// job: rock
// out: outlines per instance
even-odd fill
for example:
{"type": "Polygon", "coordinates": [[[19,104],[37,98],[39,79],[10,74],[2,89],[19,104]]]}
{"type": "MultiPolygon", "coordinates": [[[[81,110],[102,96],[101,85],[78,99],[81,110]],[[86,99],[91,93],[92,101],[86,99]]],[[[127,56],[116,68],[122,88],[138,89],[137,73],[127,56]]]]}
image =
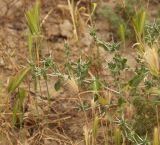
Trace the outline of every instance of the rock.
{"type": "Polygon", "coordinates": [[[51,26],[50,24],[46,24],[45,26],[47,33],[49,37],[52,36],[56,36],[60,35],[60,33],[59,26],[57,25],[53,25],[51,26]]]}
{"type": "Polygon", "coordinates": [[[68,20],[63,20],[65,21],[61,24],[60,25],[60,31],[61,35],[65,37],[70,38],[72,37],[72,33],[73,27],[70,21],[68,20]]]}

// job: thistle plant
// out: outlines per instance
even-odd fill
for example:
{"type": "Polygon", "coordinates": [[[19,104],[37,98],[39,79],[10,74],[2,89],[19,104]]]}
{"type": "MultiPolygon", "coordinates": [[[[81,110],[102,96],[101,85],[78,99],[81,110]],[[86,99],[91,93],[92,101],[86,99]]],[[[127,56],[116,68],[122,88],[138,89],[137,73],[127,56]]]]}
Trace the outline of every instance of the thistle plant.
{"type": "Polygon", "coordinates": [[[101,39],[97,36],[95,28],[93,27],[94,28],[90,28],[90,34],[93,38],[97,45],[98,46],[99,46],[103,47],[106,51],[111,52],[116,52],[114,51],[119,50],[120,46],[120,43],[110,42],[106,42],[101,39]]]}
{"type": "MultiPolygon", "coordinates": [[[[79,100],[78,105],[79,111],[83,111],[84,113],[86,124],[84,128],[84,141],[86,145],[96,145],[101,144],[101,140],[104,144],[125,145],[123,144],[144,145],[159,145],[159,118],[160,75],[159,52],[159,26],[158,22],[152,24],[146,25],[146,13],[144,10],[136,12],[134,17],[132,19],[132,25],[134,29],[136,39],[136,43],[134,46],[138,44],[138,54],[136,68],[133,70],[129,69],[124,53],[122,56],[119,50],[121,47],[122,42],[127,49],[127,31],[131,26],[131,24],[125,23],[123,17],[119,19],[116,14],[109,10],[108,14],[111,14],[111,21],[118,23],[120,22],[120,25],[116,25],[119,32],[121,42],[117,41],[107,42],[97,36],[95,28],[91,28],[90,34],[95,42],[95,47],[97,48],[96,59],[100,61],[99,48],[103,47],[106,52],[114,55],[112,59],[108,63],[108,71],[110,71],[110,75],[104,73],[102,77],[101,74],[100,64],[106,64],[106,62],[99,62],[97,72],[92,71],[94,56],[83,55],[82,52],[76,61],[71,60],[71,49],[68,42],[64,42],[64,57],[65,61],[61,72],[51,55],[47,57],[41,55],[43,35],[41,27],[42,25],[40,17],[40,1],[37,0],[34,6],[26,12],[26,17],[28,28],[28,51],[29,53],[28,64],[19,71],[15,76],[11,78],[8,87],[8,94],[11,96],[15,96],[16,100],[13,105],[12,118],[12,122],[15,127],[19,128],[23,126],[24,105],[26,96],[31,93],[30,84],[33,81],[35,89],[33,92],[36,100],[38,95],[43,99],[48,99],[49,108],[51,108],[51,95],[50,93],[49,82],[52,78],[56,79],[53,85],[56,91],[59,91],[62,86],[68,90],[68,94],[72,96],[71,100],[79,100]],[[122,76],[127,72],[132,71],[133,77],[122,79],[122,76]],[[28,90],[21,85],[25,80],[27,78],[28,90]],[[154,129],[153,140],[148,136],[152,136],[152,131],[155,126],[158,127],[154,129]],[[42,90],[42,86],[41,82],[44,82],[45,94],[42,90]],[[83,99],[81,95],[86,94],[87,97],[83,99]],[[102,128],[103,132],[103,135],[99,134],[102,128]],[[90,121],[92,125],[89,126],[90,121]],[[93,112],[90,114],[90,110],[93,112]],[[102,141],[102,136],[104,137],[102,141]]],[[[67,0],[70,13],[74,29],[75,38],[78,40],[78,18],[83,7],[79,8],[81,1],[67,0]]],[[[97,6],[94,2],[91,6],[89,1],[88,4],[92,7],[87,16],[87,23],[90,21],[92,27],[94,27],[93,18],[97,6]]],[[[125,9],[127,6],[127,1],[121,0],[121,4],[125,9]]],[[[49,137],[49,140],[54,140],[54,138],[49,137]]],[[[68,137],[63,139],[68,143],[70,143],[66,141],[68,137]]],[[[35,107],[38,108],[38,102],[35,107]]],[[[37,120],[44,121],[39,118],[37,120]]],[[[41,125],[36,131],[42,127],[41,125]]],[[[46,133],[43,129],[42,133],[46,133]]],[[[58,119],[58,125],[59,123],[60,119],[58,119]]],[[[47,121],[47,127],[49,126],[47,121]]]]}
{"type": "Polygon", "coordinates": [[[151,47],[156,43],[158,43],[160,34],[160,20],[158,19],[155,20],[155,21],[151,23],[151,22],[146,23],[145,26],[145,42],[151,47]]]}
{"type": "Polygon", "coordinates": [[[129,142],[128,143],[130,142],[136,145],[150,145],[152,144],[148,141],[147,136],[147,134],[145,138],[140,137],[137,133],[133,130],[132,129],[128,124],[124,118],[123,114],[120,120],[119,118],[117,121],[116,121],[118,125],[119,125],[123,132],[123,134],[129,142]]]}

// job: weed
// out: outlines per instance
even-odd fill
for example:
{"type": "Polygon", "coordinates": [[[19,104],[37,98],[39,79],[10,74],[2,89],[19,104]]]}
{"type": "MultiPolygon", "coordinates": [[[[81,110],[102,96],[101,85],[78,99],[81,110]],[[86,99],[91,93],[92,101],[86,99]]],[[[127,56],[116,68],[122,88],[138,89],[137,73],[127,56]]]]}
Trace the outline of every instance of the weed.
{"type": "MultiPolygon", "coordinates": [[[[27,65],[14,76],[11,78],[8,87],[8,94],[13,97],[15,97],[12,107],[12,123],[14,127],[21,128],[25,127],[24,108],[26,97],[33,93],[36,97],[28,99],[35,99],[37,112],[39,115],[38,100],[48,99],[48,102],[44,105],[48,105],[49,109],[45,107],[41,106],[47,113],[43,116],[38,116],[33,122],[41,127],[35,131],[40,130],[40,134],[36,134],[33,138],[38,136],[47,138],[43,129],[44,124],[47,124],[47,127],[53,126],[52,121],[48,122],[48,118],[52,115],[58,117],[57,126],[54,132],[59,131],[65,132],[59,120],[60,116],[66,114],[57,112],[57,108],[52,108],[57,105],[56,96],[53,100],[50,90],[50,80],[55,80],[53,86],[57,92],[63,87],[67,89],[66,93],[71,96],[67,102],[71,100],[76,100],[77,107],[76,105],[74,112],[78,107],[79,111],[83,111],[84,115],[81,119],[85,118],[83,123],[84,127],[84,141],[86,145],[95,145],[102,144],[109,145],[113,144],[118,145],[152,145],[159,145],[159,124],[160,118],[159,113],[160,93],[159,89],[160,85],[159,42],[159,30],[160,32],[159,20],[155,21],[152,23],[147,23],[146,12],[142,9],[136,10],[140,6],[135,4],[140,0],[132,1],[121,1],[123,8],[121,15],[109,7],[105,8],[101,11],[112,24],[117,35],[119,33],[121,43],[117,41],[106,42],[97,36],[96,29],[94,25],[93,17],[97,7],[96,3],[89,3],[86,22],[91,24],[90,34],[94,41],[93,47],[97,47],[96,58],[98,71],[96,73],[92,71],[95,56],[85,55],[79,51],[78,59],[72,60],[71,56],[72,50],[69,40],[64,42],[64,57],[65,61],[60,68],[51,56],[42,56],[41,51],[44,38],[41,26],[44,21],[41,22],[40,13],[40,1],[37,0],[31,9],[26,12],[26,18],[29,31],[28,32],[28,49],[29,55],[27,65]],[[124,54],[121,54],[121,44],[124,43],[124,49],[127,49],[128,38],[131,38],[131,42],[133,46],[137,46],[137,55],[135,52],[136,68],[131,69],[132,66],[128,66],[128,61],[124,54]],[[102,66],[107,62],[101,59],[99,51],[99,47],[103,47],[107,54],[113,54],[113,59],[106,63],[109,65],[107,71],[111,71],[109,75],[104,74],[99,72],[104,71],[102,66]],[[123,79],[126,73],[132,72],[133,77],[123,79]],[[132,41],[133,36],[127,36],[127,31],[134,32],[135,37],[132,41]],[[22,83],[27,84],[29,89],[27,89],[21,85],[22,83]],[[135,10],[131,6],[132,4],[138,6],[135,10]],[[31,92],[32,83],[35,89],[31,92]]],[[[67,2],[73,25],[75,38],[77,42],[80,39],[78,31],[78,19],[81,15],[80,14],[85,8],[80,6],[82,1],[67,0],[67,2]]],[[[65,107],[67,105],[60,102],[62,108],[64,107],[69,114],[69,118],[72,119],[77,115],[72,115],[72,111],[68,111],[65,107]]],[[[62,137],[64,141],[69,139],[58,133],[56,134],[59,138],[62,137]]],[[[68,97],[59,96],[61,100],[65,99],[68,97]]],[[[50,127],[47,131],[53,133],[50,127]]],[[[49,136],[49,139],[53,140],[55,139],[49,136]]],[[[65,145],[72,141],[66,142],[65,145]]],[[[64,127],[66,122],[64,120],[64,127]]]]}
{"type": "Polygon", "coordinates": [[[158,18],[157,21],[156,19],[153,23],[149,23],[149,21],[145,26],[145,42],[149,44],[151,46],[155,43],[157,43],[159,39],[160,31],[160,22],[158,18]]]}
{"type": "Polygon", "coordinates": [[[156,127],[154,130],[153,143],[153,145],[157,145],[160,144],[160,138],[159,131],[156,127]]]}

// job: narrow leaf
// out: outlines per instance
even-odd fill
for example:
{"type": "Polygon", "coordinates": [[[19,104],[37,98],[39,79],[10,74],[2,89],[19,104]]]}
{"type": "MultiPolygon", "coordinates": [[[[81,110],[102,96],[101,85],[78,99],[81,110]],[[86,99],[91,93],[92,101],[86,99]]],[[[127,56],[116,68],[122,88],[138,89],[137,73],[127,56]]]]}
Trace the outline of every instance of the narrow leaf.
{"type": "Polygon", "coordinates": [[[60,89],[61,85],[61,81],[62,80],[58,79],[54,86],[55,90],[58,91],[60,89]]]}
{"type": "Polygon", "coordinates": [[[28,68],[25,68],[18,73],[17,75],[12,78],[11,79],[8,86],[8,92],[10,93],[14,92],[16,88],[18,88],[21,83],[27,74],[30,70],[30,67],[26,67],[28,68]]]}

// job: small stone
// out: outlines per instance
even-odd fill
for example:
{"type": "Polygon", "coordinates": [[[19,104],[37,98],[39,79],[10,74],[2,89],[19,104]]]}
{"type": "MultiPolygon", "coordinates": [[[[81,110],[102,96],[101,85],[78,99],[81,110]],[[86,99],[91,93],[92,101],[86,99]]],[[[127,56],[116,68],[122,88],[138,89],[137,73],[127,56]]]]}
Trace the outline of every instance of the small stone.
{"type": "Polygon", "coordinates": [[[61,24],[60,25],[60,32],[62,36],[70,38],[72,37],[72,33],[73,27],[70,21],[68,20],[63,20],[65,21],[61,24]]]}

